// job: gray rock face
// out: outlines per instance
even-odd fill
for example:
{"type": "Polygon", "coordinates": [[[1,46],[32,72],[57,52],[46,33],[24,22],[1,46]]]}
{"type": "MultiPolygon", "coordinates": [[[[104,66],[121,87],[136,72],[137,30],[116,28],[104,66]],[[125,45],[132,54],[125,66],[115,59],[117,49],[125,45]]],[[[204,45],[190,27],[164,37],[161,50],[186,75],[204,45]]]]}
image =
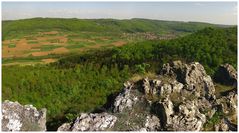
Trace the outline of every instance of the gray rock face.
{"type": "Polygon", "coordinates": [[[140,130],[143,131],[157,131],[161,129],[160,121],[158,117],[154,115],[148,115],[146,118],[145,127],[140,130]]]}
{"type": "Polygon", "coordinates": [[[161,96],[170,95],[172,93],[180,93],[184,86],[183,84],[178,82],[175,80],[173,80],[167,83],[165,83],[162,81],[158,79],[150,79],[147,78],[143,79],[143,85],[144,93],[148,95],[157,95],[161,96]]]}
{"type": "Polygon", "coordinates": [[[216,80],[221,83],[227,85],[232,85],[236,87],[237,85],[237,71],[229,64],[224,64],[226,65],[221,65],[216,73],[216,80]]]}
{"type": "Polygon", "coordinates": [[[72,123],[65,123],[63,124],[59,127],[58,127],[57,131],[71,131],[71,127],[72,123]]]}
{"type": "Polygon", "coordinates": [[[189,64],[185,64],[180,61],[175,61],[171,63],[164,64],[161,73],[164,75],[168,75],[176,78],[177,80],[178,81],[184,84],[186,86],[184,87],[188,92],[186,93],[191,93],[198,97],[206,97],[206,99],[215,99],[215,90],[214,85],[210,76],[206,74],[206,72],[203,66],[197,62],[194,62],[189,64]]]}
{"type": "Polygon", "coordinates": [[[231,91],[228,95],[224,96],[219,99],[216,100],[217,104],[221,106],[222,110],[225,114],[227,114],[231,112],[237,112],[237,99],[238,97],[236,93],[232,92],[231,91]]]}
{"type": "Polygon", "coordinates": [[[128,82],[125,85],[125,87],[123,91],[123,92],[120,93],[116,98],[114,103],[114,107],[113,112],[121,112],[126,108],[131,109],[133,106],[138,100],[138,98],[134,95],[131,93],[133,85],[128,82]]]}
{"type": "Polygon", "coordinates": [[[196,104],[195,101],[188,101],[184,102],[177,107],[170,101],[171,100],[167,98],[160,102],[160,105],[162,105],[163,109],[164,110],[160,112],[161,117],[164,122],[163,125],[165,126],[163,127],[165,130],[174,131],[199,131],[202,129],[203,125],[206,121],[206,117],[204,114],[200,113],[196,104]],[[178,108],[177,110],[174,110],[174,108],[178,108]]]}
{"type": "Polygon", "coordinates": [[[39,111],[34,107],[31,105],[26,105],[24,106],[18,103],[19,102],[4,101],[2,104],[2,130],[5,131],[45,131],[46,129],[46,109],[42,109],[39,111]]]}
{"type": "Polygon", "coordinates": [[[117,119],[118,118],[114,116],[106,113],[94,114],[90,113],[90,114],[83,113],[73,122],[75,123],[66,123],[59,127],[58,130],[59,131],[103,131],[108,129],[112,127],[115,123],[117,119]]]}
{"type": "Polygon", "coordinates": [[[225,118],[221,119],[220,123],[216,124],[214,128],[215,128],[215,131],[237,131],[237,126],[232,124],[230,121],[225,118]]]}
{"type": "Polygon", "coordinates": [[[154,95],[161,93],[160,92],[161,81],[159,80],[154,79],[156,80],[150,80],[147,78],[146,77],[143,81],[144,92],[145,94],[154,95]]]}

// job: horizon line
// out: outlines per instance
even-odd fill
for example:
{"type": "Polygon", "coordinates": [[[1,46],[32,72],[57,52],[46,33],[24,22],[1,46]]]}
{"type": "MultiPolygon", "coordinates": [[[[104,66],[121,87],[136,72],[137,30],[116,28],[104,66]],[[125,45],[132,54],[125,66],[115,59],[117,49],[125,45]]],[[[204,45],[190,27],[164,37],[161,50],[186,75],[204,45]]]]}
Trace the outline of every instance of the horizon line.
{"type": "Polygon", "coordinates": [[[171,20],[161,19],[145,18],[137,18],[139,17],[133,18],[82,18],[66,17],[61,17],[63,18],[57,17],[31,17],[33,18],[28,18],[14,19],[10,19],[6,20],[2,19],[2,21],[15,21],[22,20],[35,19],[39,18],[44,19],[71,19],[86,20],[96,20],[105,19],[120,20],[125,20],[140,19],[150,20],[161,21],[179,22],[188,23],[200,23],[211,24],[215,25],[230,26],[236,26],[239,24],[226,24],[214,23],[202,21],[191,21],[175,20],[171,20]]]}

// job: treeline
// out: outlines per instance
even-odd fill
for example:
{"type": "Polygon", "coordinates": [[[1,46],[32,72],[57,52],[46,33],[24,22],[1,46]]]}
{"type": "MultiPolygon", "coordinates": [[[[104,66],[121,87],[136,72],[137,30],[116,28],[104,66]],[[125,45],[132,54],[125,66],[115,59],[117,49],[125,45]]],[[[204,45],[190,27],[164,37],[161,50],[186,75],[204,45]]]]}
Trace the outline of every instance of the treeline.
{"type": "Polygon", "coordinates": [[[77,32],[96,32],[101,33],[110,32],[114,33],[121,32],[131,33],[138,32],[152,32],[158,34],[168,33],[187,32],[193,32],[210,26],[213,27],[218,27],[223,25],[215,25],[207,23],[191,22],[164,21],[159,20],[141,19],[127,19],[123,20],[109,19],[77,19],[75,18],[71,19],[53,18],[31,18],[33,19],[28,19],[8,21],[3,21],[2,26],[3,39],[14,38],[21,36],[28,35],[36,32],[43,31],[51,31],[58,30],[56,31],[77,32]]]}
{"type": "Polygon", "coordinates": [[[30,103],[39,108],[47,107],[48,117],[48,125],[50,128],[59,126],[59,119],[63,118],[66,116],[70,117],[77,114],[77,113],[91,111],[105,104],[108,95],[118,92],[123,88],[123,83],[127,80],[134,74],[142,74],[148,71],[157,73],[163,64],[175,60],[179,59],[186,62],[197,61],[203,64],[209,74],[213,75],[219,65],[225,63],[231,63],[236,69],[237,63],[237,27],[231,28],[207,28],[190,35],[177,39],[165,41],[148,41],[117,47],[110,49],[105,49],[89,51],[80,55],[74,55],[61,59],[59,62],[47,65],[23,66],[3,66],[2,71],[2,92],[3,100],[7,99],[15,101],[18,101],[23,104],[28,104],[30,103]]]}

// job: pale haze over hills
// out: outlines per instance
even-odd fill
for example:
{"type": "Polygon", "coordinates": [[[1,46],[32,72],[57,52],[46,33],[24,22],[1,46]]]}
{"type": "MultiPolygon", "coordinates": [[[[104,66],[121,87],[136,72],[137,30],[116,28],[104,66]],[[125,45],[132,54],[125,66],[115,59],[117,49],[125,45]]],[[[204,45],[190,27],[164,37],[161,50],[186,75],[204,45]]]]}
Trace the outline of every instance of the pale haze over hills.
{"type": "Polygon", "coordinates": [[[2,2],[2,16],[3,20],[10,20],[40,17],[75,18],[110,18],[119,19],[142,18],[163,20],[186,21],[208,22],[209,23],[220,24],[233,25],[237,24],[237,2],[174,2],[2,2]]]}

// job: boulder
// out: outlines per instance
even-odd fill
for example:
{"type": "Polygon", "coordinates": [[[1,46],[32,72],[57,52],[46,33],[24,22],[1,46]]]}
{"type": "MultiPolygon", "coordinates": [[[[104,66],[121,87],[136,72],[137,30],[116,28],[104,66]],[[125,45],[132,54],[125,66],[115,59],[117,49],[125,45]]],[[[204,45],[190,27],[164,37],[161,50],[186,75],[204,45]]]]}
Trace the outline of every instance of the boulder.
{"type": "Polygon", "coordinates": [[[46,109],[37,110],[36,108],[31,105],[26,105],[24,106],[20,104],[17,102],[12,102],[7,100],[2,103],[2,131],[45,131],[46,129],[46,109]]]}
{"type": "Polygon", "coordinates": [[[97,113],[93,114],[91,113],[89,114],[83,113],[78,117],[77,117],[75,121],[72,123],[65,123],[57,129],[59,130],[57,131],[103,131],[108,129],[114,126],[115,122],[117,121],[117,117],[114,116],[107,113],[97,113]]]}

